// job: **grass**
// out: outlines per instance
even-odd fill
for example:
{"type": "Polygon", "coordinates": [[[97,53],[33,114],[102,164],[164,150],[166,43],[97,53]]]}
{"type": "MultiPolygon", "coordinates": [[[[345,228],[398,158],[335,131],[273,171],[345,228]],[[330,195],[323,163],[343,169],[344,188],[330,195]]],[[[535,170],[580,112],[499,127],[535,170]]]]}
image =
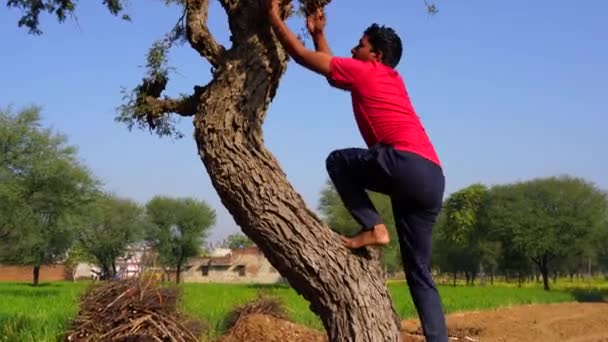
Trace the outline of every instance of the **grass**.
{"type": "Polygon", "coordinates": [[[249,285],[227,284],[190,284],[182,285],[183,293],[181,304],[182,311],[209,324],[210,329],[208,337],[216,337],[225,331],[226,323],[225,318],[231,310],[254,299],[260,294],[267,295],[279,298],[284,304],[290,319],[301,324],[318,329],[322,329],[322,325],[319,319],[310,311],[308,302],[301,297],[292,289],[285,285],[249,285]]]}
{"type": "MultiPolygon", "coordinates": [[[[608,290],[608,278],[602,278],[598,277],[592,278],[579,278],[561,277],[555,282],[552,276],[549,283],[551,290],[600,290],[598,291],[608,290]]],[[[536,281],[527,281],[520,285],[515,281],[495,280],[491,286],[488,280],[487,286],[509,287],[514,288],[542,288],[542,280],[536,281]]],[[[453,280],[444,277],[440,281],[438,280],[439,283],[447,286],[453,286],[453,280]]],[[[458,279],[457,286],[467,286],[464,279],[458,279]]],[[[479,279],[477,279],[475,284],[479,285],[479,279]]]]}
{"type": "MultiPolygon", "coordinates": [[[[182,305],[183,311],[197,318],[208,322],[211,329],[209,337],[216,337],[224,331],[225,324],[224,319],[231,309],[255,298],[258,292],[280,298],[286,304],[286,308],[291,320],[322,331],[323,327],[319,318],[310,311],[308,302],[288,286],[277,285],[267,286],[207,284],[185,284],[182,305]]],[[[608,301],[608,291],[595,289],[597,287],[583,286],[579,288],[571,286],[561,290],[544,291],[541,286],[531,286],[521,287],[496,285],[483,287],[477,286],[439,286],[439,291],[442,297],[444,308],[447,313],[462,311],[488,309],[535,303],[553,303],[583,301],[608,301]]],[[[406,283],[402,281],[393,281],[387,284],[397,311],[402,318],[415,318],[417,315],[406,283]]],[[[598,289],[608,289],[600,285],[598,289]]]]}
{"type": "MultiPolygon", "coordinates": [[[[494,286],[495,287],[481,287],[477,286],[465,287],[440,286],[439,289],[442,299],[445,312],[450,313],[462,311],[486,309],[536,303],[554,303],[576,301],[576,297],[572,293],[564,291],[545,291],[539,288],[521,288],[494,286]]],[[[394,283],[389,288],[394,299],[396,308],[401,317],[408,318],[416,317],[416,313],[407,287],[405,283],[401,284],[394,283]]]]}
{"type": "MultiPolygon", "coordinates": [[[[88,283],[65,283],[44,284],[37,289],[27,284],[0,283],[0,342],[17,341],[55,342],[77,312],[78,299],[88,283]]],[[[226,317],[231,310],[252,300],[259,294],[274,296],[281,299],[291,320],[319,330],[323,329],[321,322],[309,309],[309,304],[291,288],[285,285],[194,284],[189,283],[181,285],[183,292],[180,308],[186,313],[207,323],[209,327],[209,337],[214,338],[223,333],[226,326],[226,317]]],[[[460,311],[475,310],[534,303],[548,303],[582,301],[608,301],[608,283],[604,280],[584,284],[573,282],[558,283],[554,290],[547,292],[538,284],[526,284],[521,288],[505,284],[484,287],[476,286],[440,286],[439,290],[443,300],[445,311],[449,313],[460,311]]],[[[407,285],[401,281],[393,281],[388,284],[397,312],[404,318],[412,318],[416,316],[407,285]]]]}
{"type": "Polygon", "coordinates": [[[82,292],[86,287],[86,283],[45,283],[36,288],[26,283],[0,283],[0,342],[12,342],[17,341],[24,342],[55,341],[66,328],[70,320],[77,312],[77,303],[82,292]]]}

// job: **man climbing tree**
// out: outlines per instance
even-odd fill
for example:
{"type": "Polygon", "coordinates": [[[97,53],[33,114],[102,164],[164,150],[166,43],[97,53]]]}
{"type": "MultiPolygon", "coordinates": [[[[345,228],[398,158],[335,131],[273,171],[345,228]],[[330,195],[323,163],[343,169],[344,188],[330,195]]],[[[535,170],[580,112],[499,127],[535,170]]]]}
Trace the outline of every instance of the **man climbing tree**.
{"type": "Polygon", "coordinates": [[[333,57],[321,30],[317,30],[316,25],[323,26],[323,14],[320,9],[306,21],[318,51],[308,50],[289,29],[280,16],[280,0],[265,0],[267,7],[269,20],[280,42],[297,63],[326,77],[333,86],[350,91],[356,120],[362,135],[369,149],[352,148],[333,151],[327,159],[327,169],[339,195],[350,213],[363,229],[353,238],[342,237],[343,244],[351,248],[359,248],[372,245],[385,246],[390,242],[388,230],[366,192],[366,189],[390,195],[409,289],[421,320],[423,330],[427,341],[447,341],[447,332],[440,298],[430,273],[431,241],[432,228],[441,209],[444,189],[444,176],[436,153],[409,100],[403,81],[394,68],[400,60],[402,52],[401,40],[393,29],[375,24],[366,29],[358,44],[352,50],[352,58],[333,57]]]}
{"type": "MultiPolygon", "coordinates": [[[[288,57],[283,46],[278,42],[267,20],[260,20],[267,8],[258,0],[218,0],[227,15],[231,36],[231,46],[225,47],[214,38],[206,24],[210,0],[173,0],[166,2],[183,6],[183,16],[170,33],[151,48],[148,58],[148,74],[134,90],[131,98],[120,109],[116,120],[130,127],[152,128],[159,136],[178,134],[172,124],[171,114],[192,117],[197,151],[222,202],[246,235],[256,244],[274,266],[290,283],[295,290],[311,303],[311,310],[319,316],[325,327],[330,341],[399,341],[399,322],[387,289],[377,249],[365,248],[353,252],[344,246],[339,236],[330,230],[325,223],[307,208],[302,198],[291,185],[274,157],[263,144],[262,128],[269,104],[275,96],[279,82],[286,69],[288,57]],[[212,80],[204,85],[195,85],[192,93],[178,98],[170,98],[161,96],[168,82],[167,51],[173,44],[185,41],[212,65],[212,80]]],[[[37,33],[38,16],[43,10],[55,13],[61,21],[75,8],[75,1],[42,1],[10,0],[9,5],[23,9],[25,14],[20,23],[37,33]]],[[[309,14],[328,4],[330,0],[300,0],[303,7],[309,14]]],[[[292,1],[284,0],[278,9],[282,20],[294,13],[292,1]]],[[[122,13],[121,1],[103,1],[114,14],[122,13]]]]}

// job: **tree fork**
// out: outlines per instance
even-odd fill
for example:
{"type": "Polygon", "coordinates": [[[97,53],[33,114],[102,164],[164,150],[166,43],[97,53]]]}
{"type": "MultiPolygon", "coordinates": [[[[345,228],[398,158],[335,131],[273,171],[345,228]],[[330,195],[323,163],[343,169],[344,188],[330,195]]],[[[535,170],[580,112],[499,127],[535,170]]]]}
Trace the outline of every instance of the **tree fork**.
{"type": "Polygon", "coordinates": [[[220,44],[216,40],[210,32],[207,25],[207,21],[209,5],[210,0],[186,0],[186,33],[191,46],[203,57],[207,59],[213,67],[217,67],[221,62],[226,49],[220,44]]]}

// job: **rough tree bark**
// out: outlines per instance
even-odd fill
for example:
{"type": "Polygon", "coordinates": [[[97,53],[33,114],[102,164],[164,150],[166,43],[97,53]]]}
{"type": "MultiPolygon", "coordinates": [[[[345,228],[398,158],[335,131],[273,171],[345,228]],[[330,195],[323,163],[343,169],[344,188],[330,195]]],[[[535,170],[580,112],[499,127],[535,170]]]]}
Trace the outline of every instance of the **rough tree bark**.
{"type": "MultiPolygon", "coordinates": [[[[394,309],[386,285],[377,250],[371,249],[353,252],[342,246],[339,239],[305,204],[301,197],[290,184],[275,158],[264,146],[262,127],[268,106],[274,96],[287,65],[288,57],[274,37],[257,0],[219,0],[227,14],[232,35],[232,46],[227,50],[215,40],[207,28],[206,22],[209,0],[187,0],[186,5],[186,33],[191,46],[214,66],[212,82],[203,87],[195,87],[194,95],[180,99],[162,99],[157,95],[146,97],[150,110],[144,115],[156,117],[170,113],[193,117],[194,135],[200,157],[222,202],[245,234],[255,242],[276,269],[287,279],[294,289],[311,303],[311,310],[320,316],[331,341],[399,341],[399,318],[394,309]]],[[[285,0],[286,12],[291,5],[285,0]]]]}

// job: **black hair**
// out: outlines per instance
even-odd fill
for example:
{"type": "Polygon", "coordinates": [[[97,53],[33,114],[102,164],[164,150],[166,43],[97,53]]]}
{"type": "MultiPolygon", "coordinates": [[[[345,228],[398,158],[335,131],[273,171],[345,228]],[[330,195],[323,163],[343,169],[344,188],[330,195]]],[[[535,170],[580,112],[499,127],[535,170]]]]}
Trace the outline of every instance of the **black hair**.
{"type": "Polygon", "coordinates": [[[382,63],[387,65],[392,68],[396,67],[400,60],[402,55],[402,43],[400,38],[392,28],[384,26],[379,26],[378,24],[374,23],[365,30],[364,35],[366,35],[372,47],[372,52],[382,52],[382,63]]]}

